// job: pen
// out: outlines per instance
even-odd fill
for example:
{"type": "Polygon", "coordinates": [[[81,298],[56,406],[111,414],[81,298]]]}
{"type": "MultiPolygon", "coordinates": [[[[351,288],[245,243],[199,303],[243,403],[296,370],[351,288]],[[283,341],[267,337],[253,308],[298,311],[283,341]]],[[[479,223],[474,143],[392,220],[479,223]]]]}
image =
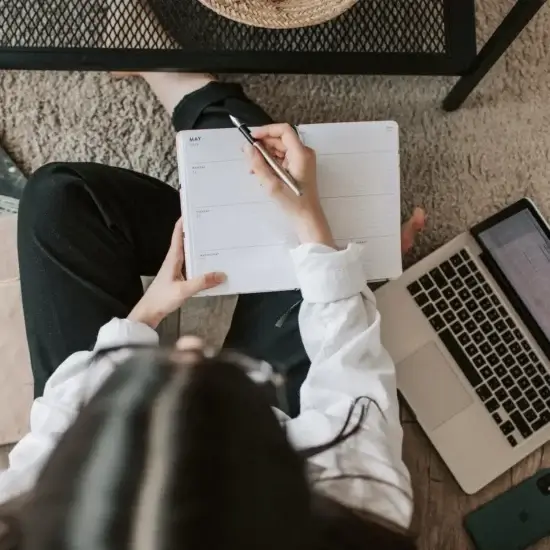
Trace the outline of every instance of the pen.
{"type": "Polygon", "coordinates": [[[297,196],[301,196],[302,192],[294,178],[275,160],[260,141],[253,138],[248,127],[239,119],[231,115],[229,115],[230,120],[250,144],[258,150],[268,164],[277,175],[297,196]]]}

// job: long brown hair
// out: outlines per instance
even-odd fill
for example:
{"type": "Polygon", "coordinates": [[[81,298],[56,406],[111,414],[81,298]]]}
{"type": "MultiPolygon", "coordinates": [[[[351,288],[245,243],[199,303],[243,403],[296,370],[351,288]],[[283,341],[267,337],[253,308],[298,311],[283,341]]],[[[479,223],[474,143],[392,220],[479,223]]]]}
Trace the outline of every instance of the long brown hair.
{"type": "Polygon", "coordinates": [[[221,357],[206,358],[199,354],[188,354],[185,360],[143,349],[124,360],[64,435],[43,470],[32,494],[16,512],[4,514],[5,537],[3,547],[20,550],[248,550],[410,550],[416,547],[411,536],[358,513],[316,492],[309,480],[304,458],[292,449],[265,396],[238,365],[221,357]]]}

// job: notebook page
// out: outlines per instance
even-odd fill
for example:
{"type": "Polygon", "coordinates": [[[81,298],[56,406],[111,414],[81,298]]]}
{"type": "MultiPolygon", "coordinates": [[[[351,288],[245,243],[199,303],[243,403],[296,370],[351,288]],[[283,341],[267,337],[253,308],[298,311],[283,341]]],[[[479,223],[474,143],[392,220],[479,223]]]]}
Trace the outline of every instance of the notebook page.
{"type": "MultiPolygon", "coordinates": [[[[204,294],[226,294],[284,290],[297,287],[297,283],[288,251],[297,244],[291,227],[280,209],[267,198],[256,177],[250,174],[242,152],[243,138],[236,129],[182,131],[178,135],[178,161],[182,190],[181,194],[186,238],[186,264],[189,277],[209,271],[225,271],[228,275],[228,282],[204,294]]],[[[363,243],[366,279],[396,278],[401,272],[399,190],[398,128],[394,122],[300,126],[300,133],[304,142],[316,149],[318,157],[318,178],[321,200],[338,245],[344,247],[351,241],[363,243]]]]}

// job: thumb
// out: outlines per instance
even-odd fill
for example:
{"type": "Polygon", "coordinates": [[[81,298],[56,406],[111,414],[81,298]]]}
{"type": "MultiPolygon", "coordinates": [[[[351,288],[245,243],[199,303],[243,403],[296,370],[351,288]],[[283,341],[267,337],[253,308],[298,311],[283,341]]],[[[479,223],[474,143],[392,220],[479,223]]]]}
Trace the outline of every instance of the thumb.
{"type": "Polygon", "coordinates": [[[199,292],[205,290],[218,286],[227,280],[227,278],[225,274],[221,272],[210,272],[194,278],[181,282],[182,299],[185,299],[195,295],[199,292]]]}
{"type": "Polygon", "coordinates": [[[167,256],[174,260],[179,260],[183,261],[184,253],[184,246],[183,242],[184,238],[183,231],[183,221],[181,216],[176,223],[174,227],[171,239],[170,247],[167,256]]]}

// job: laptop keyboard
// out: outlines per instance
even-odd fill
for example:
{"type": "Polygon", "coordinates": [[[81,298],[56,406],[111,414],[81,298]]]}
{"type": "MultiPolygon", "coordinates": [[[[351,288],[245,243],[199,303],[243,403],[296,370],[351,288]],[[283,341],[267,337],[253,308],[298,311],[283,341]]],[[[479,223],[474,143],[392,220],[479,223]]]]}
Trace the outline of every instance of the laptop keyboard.
{"type": "Polygon", "coordinates": [[[446,347],[511,446],[515,447],[520,441],[527,438],[550,422],[550,375],[503,305],[499,297],[492,289],[468,252],[464,249],[408,286],[408,290],[446,347]]]}

